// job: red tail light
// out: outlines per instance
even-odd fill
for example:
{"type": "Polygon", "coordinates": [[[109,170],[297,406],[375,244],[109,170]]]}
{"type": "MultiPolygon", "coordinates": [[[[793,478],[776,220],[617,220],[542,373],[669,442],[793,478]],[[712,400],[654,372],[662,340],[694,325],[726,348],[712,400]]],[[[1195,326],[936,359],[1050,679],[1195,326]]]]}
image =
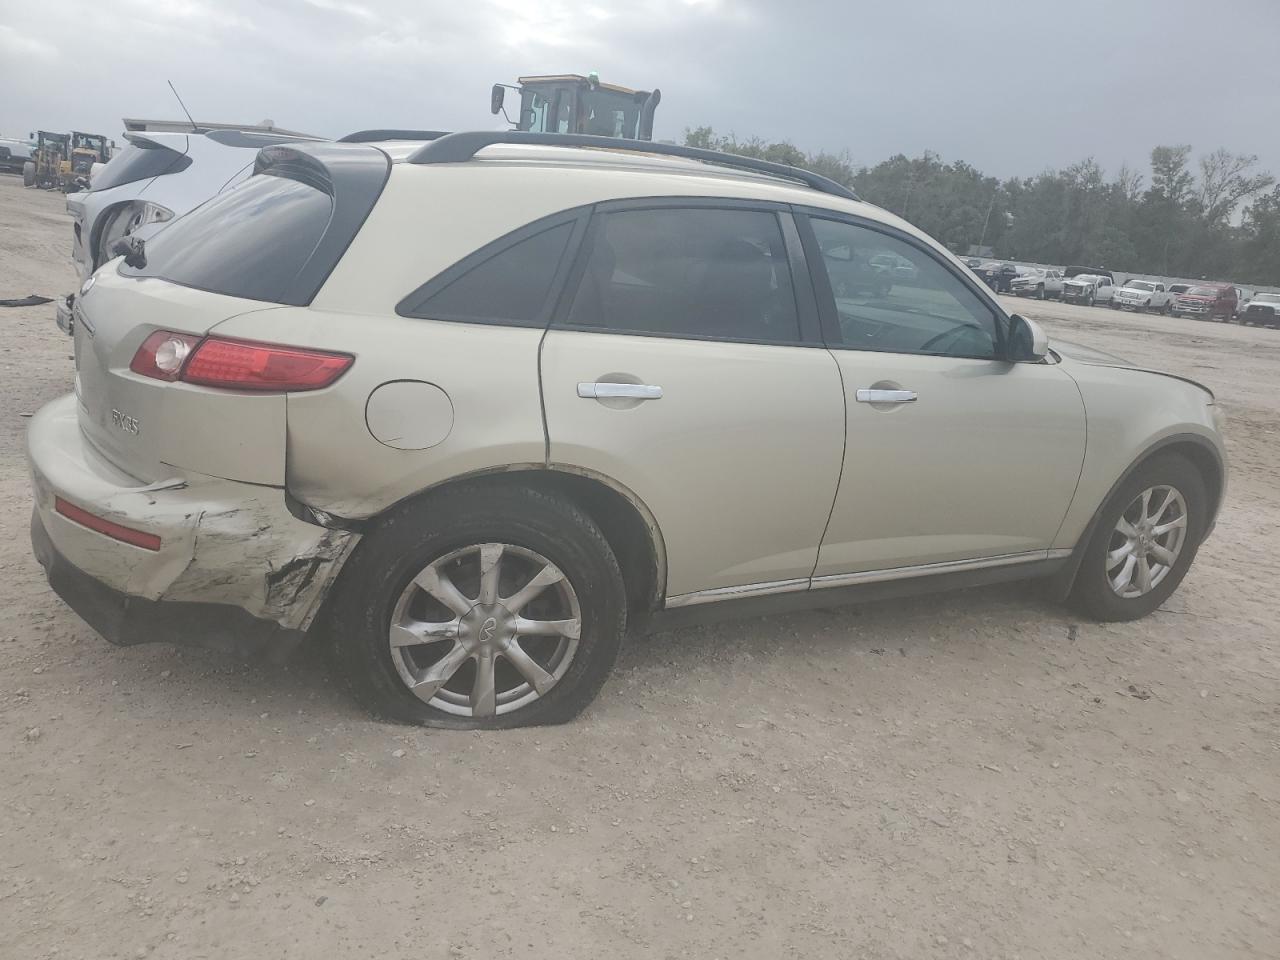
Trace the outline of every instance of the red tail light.
{"type": "Polygon", "coordinates": [[[178,379],[183,365],[191,351],[199,342],[199,337],[165,331],[156,331],[146,338],[132,359],[130,368],[133,372],[156,379],[173,381],[178,379]]]}
{"type": "Polygon", "coordinates": [[[216,337],[202,339],[158,330],[146,339],[131,362],[130,370],[149,377],[228,389],[273,392],[294,392],[319,389],[332,384],[354,361],[350,355],[216,337]]]}

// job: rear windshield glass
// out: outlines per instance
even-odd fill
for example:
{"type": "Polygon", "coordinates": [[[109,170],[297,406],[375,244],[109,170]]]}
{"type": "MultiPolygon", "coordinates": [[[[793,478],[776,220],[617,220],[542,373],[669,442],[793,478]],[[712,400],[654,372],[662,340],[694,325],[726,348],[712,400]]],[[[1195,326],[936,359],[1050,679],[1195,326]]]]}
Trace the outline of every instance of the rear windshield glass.
{"type": "Polygon", "coordinates": [[[118,152],[92,179],[91,190],[95,192],[130,183],[178,172],[190,165],[190,158],[168,147],[148,141],[141,141],[137,143],[131,143],[118,152]]]}
{"type": "Polygon", "coordinates": [[[217,196],[173,223],[145,244],[146,266],[139,269],[122,266],[121,271],[128,275],[155,277],[206,291],[261,301],[288,302],[288,291],[325,234],[334,209],[330,195],[302,181],[271,175],[256,175],[237,188],[217,196]]]}

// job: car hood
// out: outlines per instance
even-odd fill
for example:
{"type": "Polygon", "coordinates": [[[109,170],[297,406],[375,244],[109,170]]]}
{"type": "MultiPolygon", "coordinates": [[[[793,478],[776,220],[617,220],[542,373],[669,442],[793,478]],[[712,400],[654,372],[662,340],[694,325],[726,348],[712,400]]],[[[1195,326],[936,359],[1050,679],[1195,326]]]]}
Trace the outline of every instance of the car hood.
{"type": "Polygon", "coordinates": [[[1061,355],[1077,362],[1111,366],[1134,367],[1131,362],[1112,354],[1072,342],[1054,339],[1050,341],[1052,349],[1061,355]]]}
{"type": "Polygon", "coordinates": [[[1153,295],[1153,291],[1130,287],[1122,287],[1117,290],[1117,294],[1124,294],[1136,296],[1149,296],[1153,295]]]}
{"type": "Polygon", "coordinates": [[[1067,361],[1094,366],[1103,366],[1133,370],[1133,371],[1167,377],[1188,383],[1201,389],[1211,397],[1215,396],[1208,387],[1192,379],[1163,371],[1142,367],[1115,355],[1076,343],[1053,339],[1049,342],[1052,350],[1067,361]]]}

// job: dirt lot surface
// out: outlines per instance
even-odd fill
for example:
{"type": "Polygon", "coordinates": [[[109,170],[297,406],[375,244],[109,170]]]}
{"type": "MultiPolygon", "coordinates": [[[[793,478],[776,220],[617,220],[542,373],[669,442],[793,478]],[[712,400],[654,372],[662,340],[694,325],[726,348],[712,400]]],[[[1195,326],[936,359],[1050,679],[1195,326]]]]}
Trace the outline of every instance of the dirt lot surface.
{"type": "MultiPolygon", "coordinates": [[[[54,327],[52,306],[2,310],[0,447],[0,956],[17,958],[660,957],[1277,958],[1280,943],[1280,332],[1026,302],[1051,332],[1207,382],[1230,413],[1231,485],[1218,529],[1168,607],[1138,624],[1103,626],[1080,620],[1020,585],[669,632],[633,642],[594,708],[571,726],[488,735],[443,733],[373,723],[358,711],[306,650],[286,666],[250,665],[164,643],[119,650],[100,639],[50,592],[28,546],[29,492],[22,447],[27,415],[71,387],[70,343],[54,327]]],[[[0,298],[70,290],[69,226],[60,195],[23,190],[15,178],[0,176],[0,298]]]]}

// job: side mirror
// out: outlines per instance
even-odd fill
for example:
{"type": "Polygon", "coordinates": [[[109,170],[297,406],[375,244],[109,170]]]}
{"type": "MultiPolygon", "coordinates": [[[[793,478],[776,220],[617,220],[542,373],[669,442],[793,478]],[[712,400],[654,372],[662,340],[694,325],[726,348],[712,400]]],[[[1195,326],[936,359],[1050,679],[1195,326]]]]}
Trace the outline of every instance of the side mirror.
{"type": "Polygon", "coordinates": [[[494,84],[491,90],[491,113],[495,115],[499,114],[503,108],[505,96],[505,88],[500,84],[494,84]]]}
{"type": "Polygon", "coordinates": [[[1044,359],[1048,354],[1048,338],[1044,331],[1036,322],[1015,314],[1010,316],[1009,344],[1008,359],[1013,362],[1037,362],[1044,359]]]}

